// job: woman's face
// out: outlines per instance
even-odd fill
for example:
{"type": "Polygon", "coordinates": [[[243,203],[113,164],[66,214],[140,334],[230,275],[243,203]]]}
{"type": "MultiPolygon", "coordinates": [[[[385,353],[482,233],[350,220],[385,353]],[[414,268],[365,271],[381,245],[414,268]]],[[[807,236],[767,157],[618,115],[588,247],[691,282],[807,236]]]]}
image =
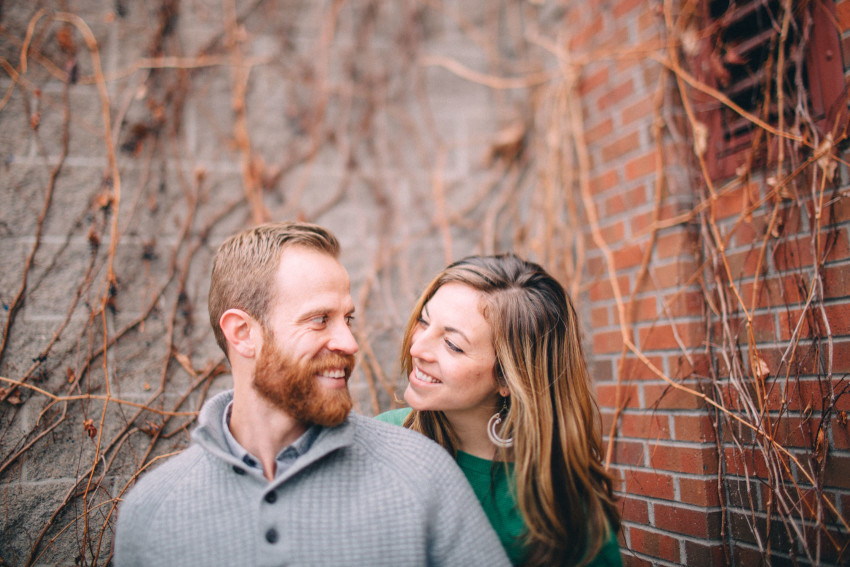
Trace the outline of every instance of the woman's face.
{"type": "Polygon", "coordinates": [[[489,415],[497,409],[500,395],[507,395],[507,388],[500,388],[495,377],[495,354],[490,325],[480,311],[482,294],[467,285],[456,283],[447,283],[440,287],[424,307],[411,338],[410,353],[413,367],[404,398],[414,410],[441,410],[451,417],[452,413],[476,411],[489,415]]]}

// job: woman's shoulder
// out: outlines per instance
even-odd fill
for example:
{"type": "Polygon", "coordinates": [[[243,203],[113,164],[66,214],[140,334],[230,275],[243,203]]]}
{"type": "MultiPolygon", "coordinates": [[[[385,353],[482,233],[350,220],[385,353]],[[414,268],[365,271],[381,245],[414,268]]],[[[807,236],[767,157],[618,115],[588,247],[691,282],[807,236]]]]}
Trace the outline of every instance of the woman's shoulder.
{"type": "Polygon", "coordinates": [[[407,416],[410,412],[412,408],[399,408],[401,409],[390,410],[375,416],[375,419],[395,425],[401,426],[407,416]]]}

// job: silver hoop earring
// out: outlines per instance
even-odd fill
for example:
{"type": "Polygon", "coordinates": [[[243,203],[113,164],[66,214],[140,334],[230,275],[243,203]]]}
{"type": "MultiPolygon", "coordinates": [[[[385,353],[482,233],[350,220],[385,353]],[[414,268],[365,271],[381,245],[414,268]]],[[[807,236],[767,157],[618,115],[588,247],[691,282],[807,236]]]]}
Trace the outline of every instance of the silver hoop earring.
{"type": "Polygon", "coordinates": [[[513,437],[503,438],[498,435],[497,428],[502,422],[502,411],[507,411],[507,404],[505,400],[503,404],[503,410],[498,411],[489,419],[487,429],[488,438],[495,445],[504,448],[510,448],[513,444],[513,437]]]}

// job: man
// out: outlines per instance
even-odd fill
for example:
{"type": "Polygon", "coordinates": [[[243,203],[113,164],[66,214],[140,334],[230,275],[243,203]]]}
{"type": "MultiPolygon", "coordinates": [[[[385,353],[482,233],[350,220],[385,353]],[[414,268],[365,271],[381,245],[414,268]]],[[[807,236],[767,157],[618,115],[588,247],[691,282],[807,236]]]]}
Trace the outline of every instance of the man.
{"type": "Polygon", "coordinates": [[[220,247],[213,266],[209,299],[210,317],[217,341],[230,360],[235,388],[209,400],[200,412],[191,447],[141,478],[120,508],[115,540],[115,565],[364,565],[508,565],[508,560],[465,478],[446,451],[416,433],[352,413],[347,383],[358,347],[349,327],[354,313],[348,274],[338,260],[339,246],[334,236],[319,226],[303,223],[267,224],[233,236],[220,247]]]}

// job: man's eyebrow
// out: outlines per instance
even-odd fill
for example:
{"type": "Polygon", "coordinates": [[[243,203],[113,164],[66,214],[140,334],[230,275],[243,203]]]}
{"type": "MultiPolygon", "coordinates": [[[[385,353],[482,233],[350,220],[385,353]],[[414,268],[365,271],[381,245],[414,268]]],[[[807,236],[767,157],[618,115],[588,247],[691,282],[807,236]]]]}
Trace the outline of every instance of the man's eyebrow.
{"type": "MultiPolygon", "coordinates": [[[[304,321],[320,316],[324,316],[329,314],[333,312],[334,308],[329,307],[325,306],[317,306],[310,309],[301,315],[299,316],[299,320],[304,321]]],[[[347,316],[355,313],[355,307],[353,307],[349,310],[346,310],[345,313],[347,316]]]]}
{"type": "Polygon", "coordinates": [[[317,307],[309,310],[305,312],[299,316],[299,320],[308,320],[316,317],[325,315],[329,311],[326,309],[321,307],[317,307]]]}

